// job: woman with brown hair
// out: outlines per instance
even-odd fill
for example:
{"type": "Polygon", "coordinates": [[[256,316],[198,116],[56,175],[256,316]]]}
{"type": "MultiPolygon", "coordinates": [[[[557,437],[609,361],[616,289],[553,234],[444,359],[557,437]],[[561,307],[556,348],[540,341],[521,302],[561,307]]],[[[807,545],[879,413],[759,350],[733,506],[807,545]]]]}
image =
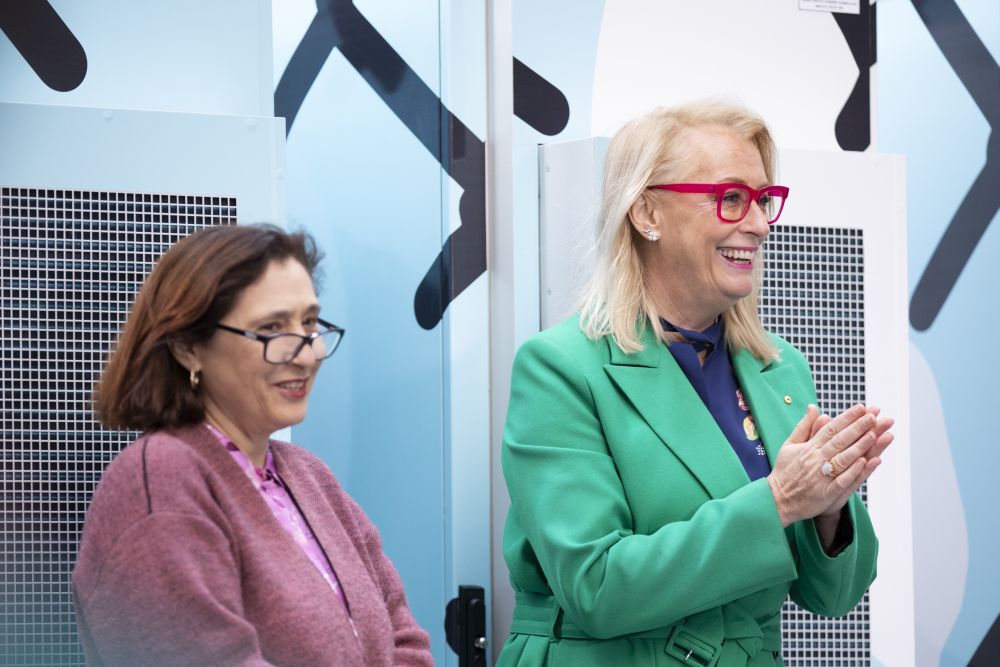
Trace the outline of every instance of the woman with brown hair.
{"type": "Polygon", "coordinates": [[[106,470],[89,509],[73,581],[80,635],[89,666],[423,665],[432,665],[428,637],[411,616],[397,572],[382,550],[377,531],[322,461],[297,446],[270,439],[272,433],[303,420],[316,371],[338,346],[344,330],[321,319],[313,279],[320,256],[310,237],[264,225],[208,228],[182,240],[162,257],[141,290],[96,390],[96,414],[107,427],[141,430],[144,434],[117,457],[106,470]]]}

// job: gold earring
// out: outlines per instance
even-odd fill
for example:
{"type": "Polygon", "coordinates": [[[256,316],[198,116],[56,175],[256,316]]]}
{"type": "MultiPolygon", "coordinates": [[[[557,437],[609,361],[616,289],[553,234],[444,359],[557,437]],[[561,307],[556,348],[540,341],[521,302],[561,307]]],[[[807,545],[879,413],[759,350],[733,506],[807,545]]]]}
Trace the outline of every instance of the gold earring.
{"type": "Polygon", "coordinates": [[[189,382],[192,390],[197,390],[200,383],[199,371],[192,369],[191,371],[190,369],[189,382]]]}

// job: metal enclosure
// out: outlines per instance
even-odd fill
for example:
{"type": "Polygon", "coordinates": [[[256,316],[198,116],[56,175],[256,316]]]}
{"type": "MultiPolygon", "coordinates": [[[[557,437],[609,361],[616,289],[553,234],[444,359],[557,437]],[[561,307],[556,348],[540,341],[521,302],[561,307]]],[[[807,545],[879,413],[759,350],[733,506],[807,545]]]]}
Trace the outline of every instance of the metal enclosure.
{"type": "Polygon", "coordinates": [[[0,140],[5,157],[0,167],[0,368],[2,375],[0,438],[0,504],[3,518],[0,554],[0,665],[83,665],[76,634],[69,577],[75,560],[80,531],[89,500],[105,466],[136,434],[108,431],[95,422],[89,403],[93,387],[143,279],[170,244],[203,226],[257,222],[284,223],[284,120],[267,117],[205,115],[0,103],[0,140]]]}

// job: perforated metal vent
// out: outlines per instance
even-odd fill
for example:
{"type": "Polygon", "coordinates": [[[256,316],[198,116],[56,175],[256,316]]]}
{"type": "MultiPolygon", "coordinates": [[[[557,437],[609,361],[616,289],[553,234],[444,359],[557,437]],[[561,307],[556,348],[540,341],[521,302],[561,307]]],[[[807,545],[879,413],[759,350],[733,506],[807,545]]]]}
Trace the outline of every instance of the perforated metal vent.
{"type": "MultiPolygon", "coordinates": [[[[863,235],[861,230],[788,226],[775,228],[767,242],[767,269],[760,312],[766,328],[788,340],[804,354],[811,364],[821,410],[834,415],[865,399],[863,235]]],[[[784,659],[788,667],[843,667],[866,666],[870,665],[869,600],[868,593],[849,615],[839,619],[820,617],[803,610],[788,600],[783,609],[783,631],[784,659]]]]}
{"type": "Polygon", "coordinates": [[[0,364],[2,391],[0,506],[3,514],[0,541],[0,665],[83,665],[71,599],[70,578],[87,504],[106,465],[136,434],[106,431],[93,418],[89,401],[93,386],[145,275],[170,244],[202,227],[237,223],[236,201],[233,197],[100,192],[4,187],[0,189],[0,364]]]}

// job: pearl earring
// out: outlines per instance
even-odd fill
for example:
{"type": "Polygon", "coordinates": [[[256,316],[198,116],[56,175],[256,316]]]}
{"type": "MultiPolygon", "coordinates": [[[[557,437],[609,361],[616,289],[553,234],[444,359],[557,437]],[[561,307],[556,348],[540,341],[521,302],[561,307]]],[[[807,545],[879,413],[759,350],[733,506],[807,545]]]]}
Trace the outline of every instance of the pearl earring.
{"type": "Polygon", "coordinates": [[[200,383],[199,371],[191,369],[189,376],[189,382],[192,390],[197,390],[200,383]]]}

